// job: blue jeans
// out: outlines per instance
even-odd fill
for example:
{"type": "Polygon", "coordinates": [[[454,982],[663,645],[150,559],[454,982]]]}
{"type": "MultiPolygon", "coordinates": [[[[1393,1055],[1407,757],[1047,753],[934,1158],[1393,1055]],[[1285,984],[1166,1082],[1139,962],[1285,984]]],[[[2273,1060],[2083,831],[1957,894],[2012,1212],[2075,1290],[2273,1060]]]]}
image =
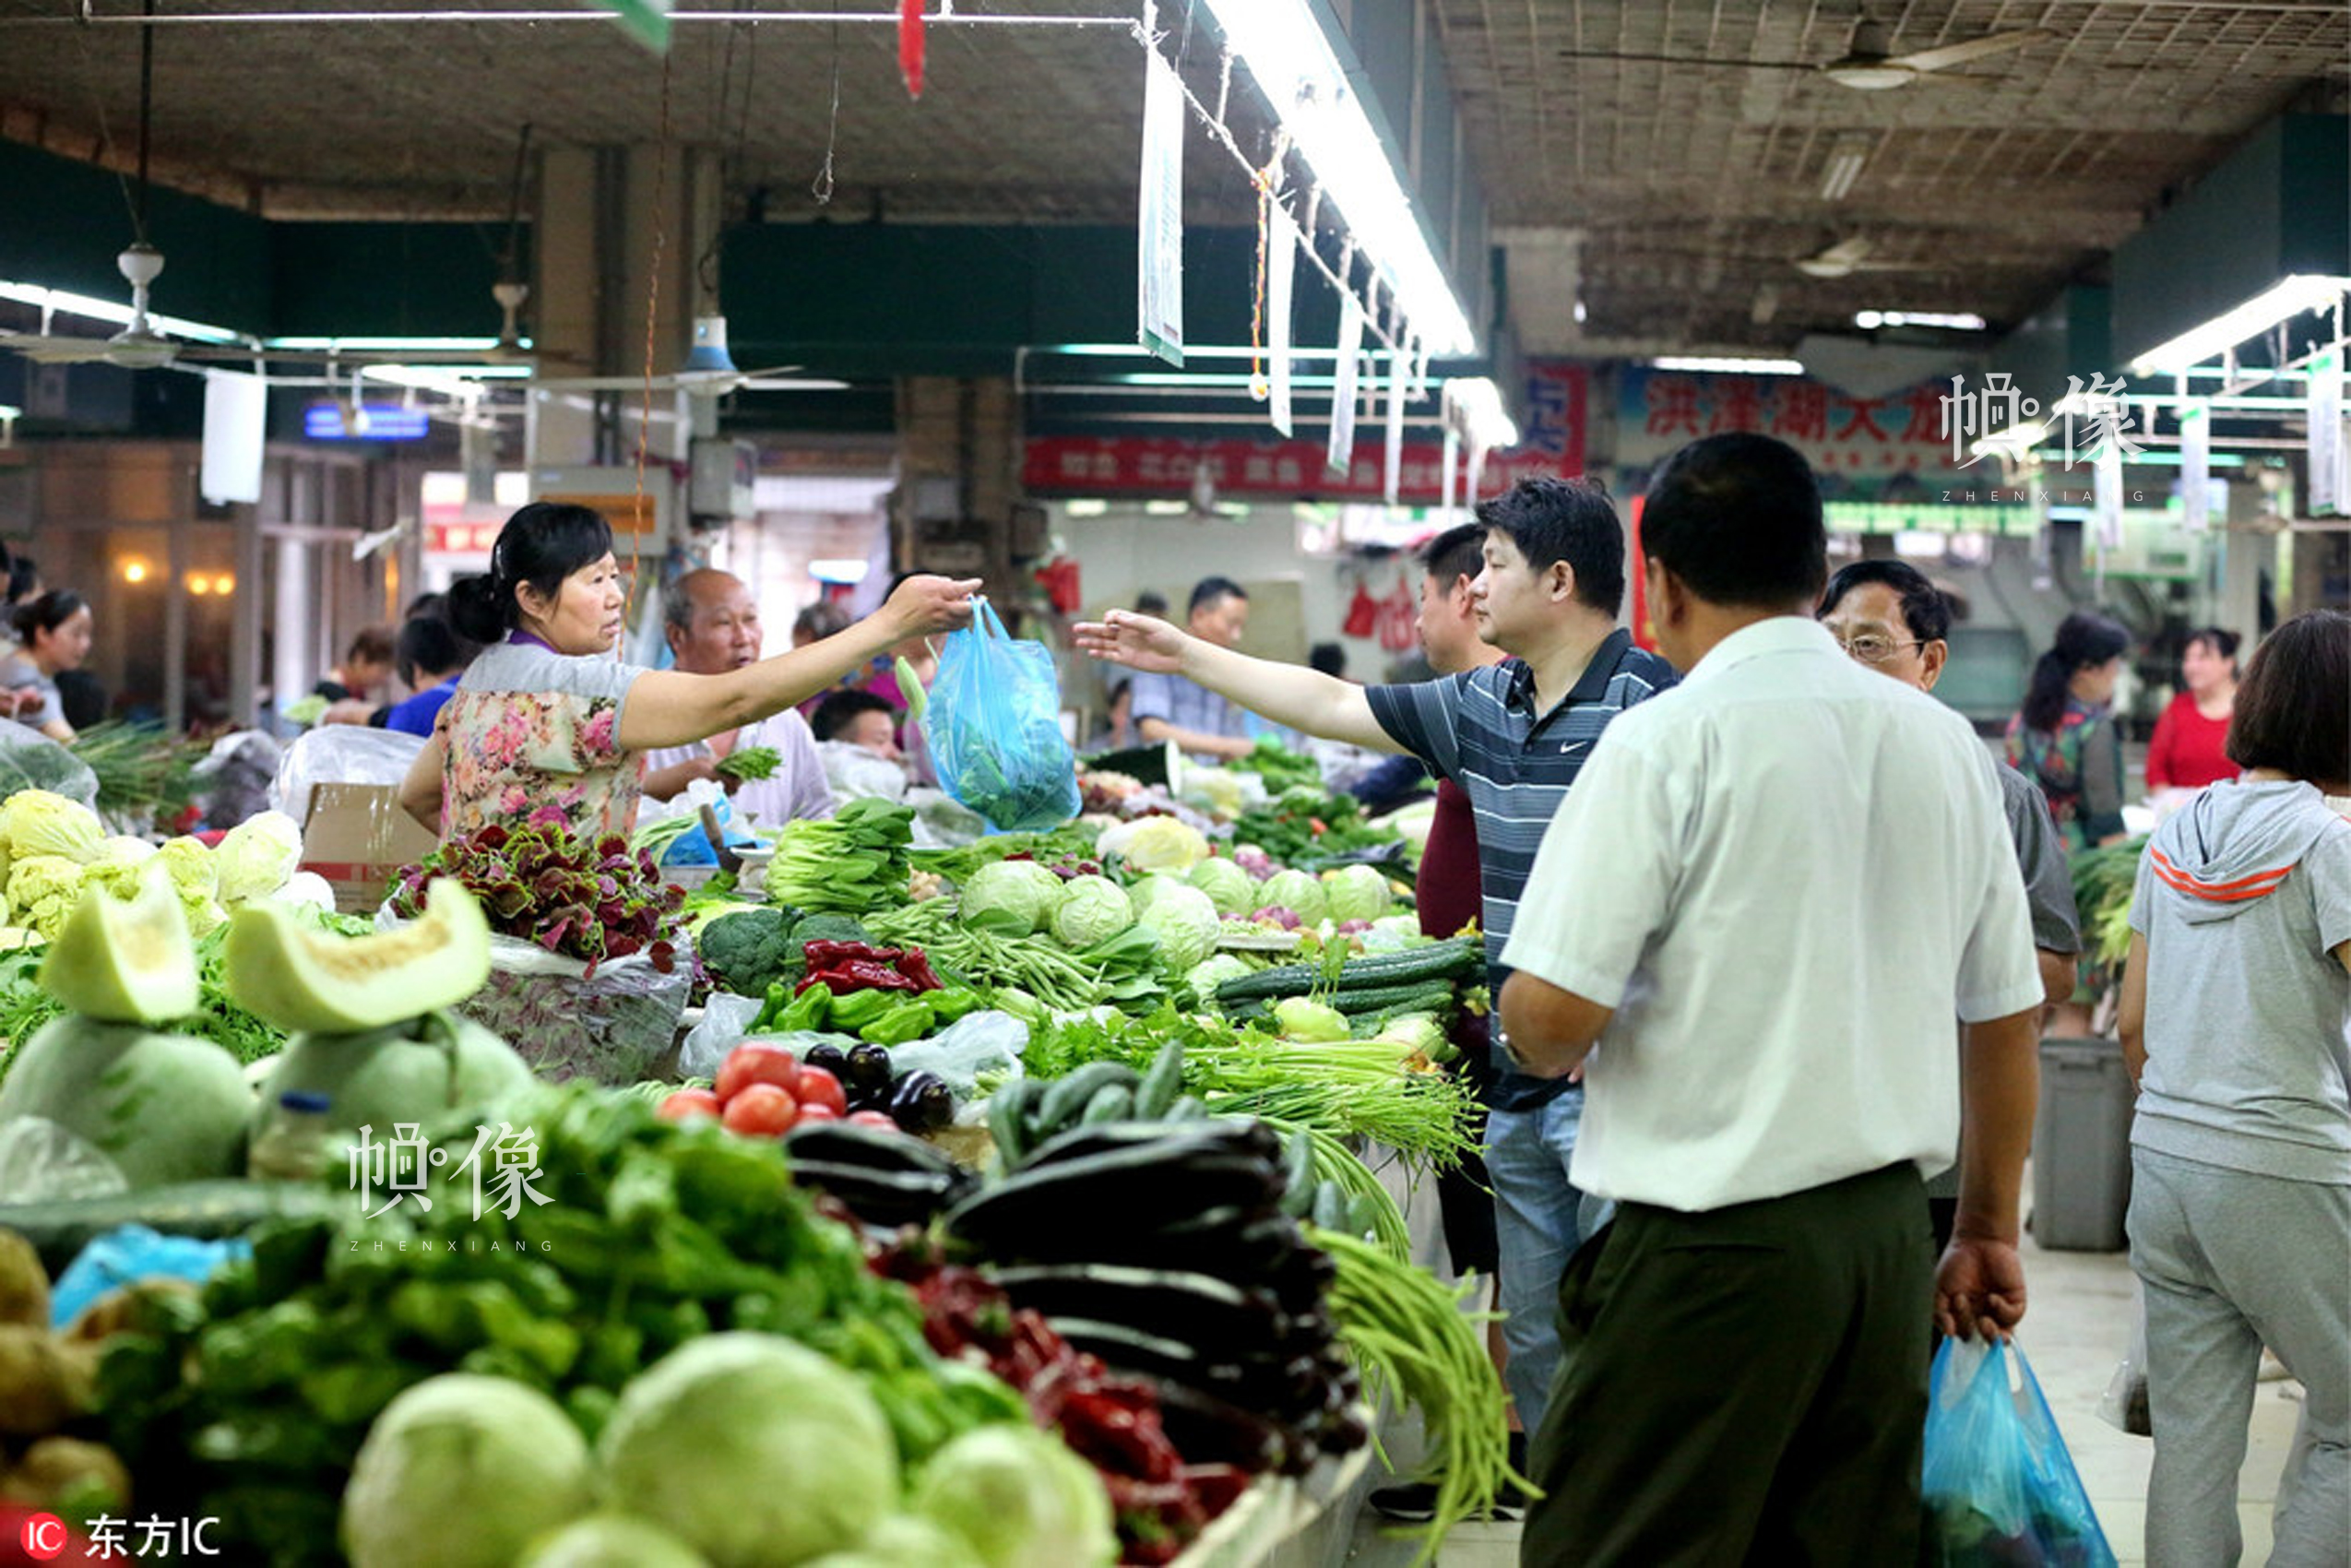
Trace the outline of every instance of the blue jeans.
{"type": "Polygon", "coordinates": [[[1561,1352],[1557,1314],[1559,1288],[1568,1258],[1597,1222],[1585,1224],[1585,1199],[1568,1179],[1585,1096],[1580,1088],[1570,1088],[1541,1107],[1526,1111],[1489,1111],[1484,1154],[1495,1200],[1499,1260],[1499,1295],[1508,1361],[1506,1381],[1521,1423],[1530,1434],[1538,1429],[1561,1352]]]}

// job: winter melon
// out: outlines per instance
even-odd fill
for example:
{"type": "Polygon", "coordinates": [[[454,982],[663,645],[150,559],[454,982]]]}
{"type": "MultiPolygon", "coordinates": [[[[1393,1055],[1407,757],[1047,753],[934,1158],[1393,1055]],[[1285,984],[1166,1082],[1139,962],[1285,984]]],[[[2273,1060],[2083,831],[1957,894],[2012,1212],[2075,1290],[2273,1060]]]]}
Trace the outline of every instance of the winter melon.
{"type": "Polygon", "coordinates": [[[414,922],[356,939],[322,930],[293,908],[273,899],[252,900],[235,911],[224,949],[225,986],[232,998],[266,1021],[289,1032],[354,1033],[380,1028],[462,1002],[481,987],[490,971],[489,927],[477,898],[459,883],[446,876],[431,883],[425,913],[414,922]]]}
{"type": "Polygon", "coordinates": [[[54,1019],[18,1048],[18,1056],[0,1089],[0,1125],[18,1116],[45,1117],[94,1146],[116,1165],[132,1189],[239,1175],[253,1097],[236,1058],[208,1040],[155,1032],[139,1025],[110,1023],[67,1015],[54,1019]]]}
{"type": "Polygon", "coordinates": [[[143,874],[131,899],[117,898],[96,882],[86,883],[80,898],[44,956],[38,982],[71,1013],[108,1023],[151,1024],[189,1016],[199,1003],[198,975],[185,916],[170,876],[159,865],[143,874]]]}
{"type": "Polygon", "coordinates": [[[303,1034],[291,1038],[262,1084],[258,1108],[252,1108],[255,1134],[286,1093],[301,1091],[328,1098],[328,1125],[350,1132],[365,1125],[381,1131],[402,1123],[431,1123],[456,1110],[493,1111],[511,1102],[535,1082],[528,1063],[493,1032],[450,1014],[435,1014],[361,1034],[303,1034]]]}

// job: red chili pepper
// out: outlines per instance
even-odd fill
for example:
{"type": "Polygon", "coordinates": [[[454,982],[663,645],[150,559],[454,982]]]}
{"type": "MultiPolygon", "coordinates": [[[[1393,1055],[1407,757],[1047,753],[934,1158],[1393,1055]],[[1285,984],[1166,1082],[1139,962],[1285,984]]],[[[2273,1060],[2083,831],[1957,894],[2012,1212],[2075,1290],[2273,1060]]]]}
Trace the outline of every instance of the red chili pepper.
{"type": "Polygon", "coordinates": [[[803,956],[809,968],[832,968],[847,961],[861,960],[886,963],[896,961],[901,956],[901,949],[877,946],[861,942],[818,940],[803,944],[803,956]]]}
{"type": "Polygon", "coordinates": [[[896,964],[899,972],[915,981],[918,991],[944,990],[944,984],[932,968],[923,950],[909,946],[897,957],[896,964]]]}
{"type": "Polygon", "coordinates": [[[885,962],[864,959],[846,959],[835,963],[820,971],[814,971],[802,982],[801,989],[813,980],[826,983],[837,990],[887,990],[912,992],[919,989],[915,982],[885,962]]]}

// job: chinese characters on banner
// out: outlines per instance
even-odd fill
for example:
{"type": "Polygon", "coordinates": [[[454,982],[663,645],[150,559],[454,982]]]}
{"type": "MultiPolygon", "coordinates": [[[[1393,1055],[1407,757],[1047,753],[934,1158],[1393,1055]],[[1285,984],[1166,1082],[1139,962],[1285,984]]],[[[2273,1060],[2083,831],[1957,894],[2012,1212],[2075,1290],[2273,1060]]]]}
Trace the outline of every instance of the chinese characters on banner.
{"type": "MultiPolygon", "coordinates": [[[[1153,437],[1035,436],[1026,441],[1022,483],[1034,495],[1181,497],[1190,490],[1196,464],[1206,463],[1220,497],[1376,501],[1384,498],[1383,442],[1351,443],[1343,468],[1326,472],[1324,444],[1312,441],[1193,440],[1153,437]]],[[[1579,364],[1538,361],[1529,363],[1526,424],[1520,446],[1489,456],[1481,492],[1490,496],[1528,477],[1580,475],[1585,467],[1588,368],[1579,364]]],[[[1396,501],[1403,505],[1433,505],[1443,502],[1443,448],[1438,441],[1406,439],[1398,455],[1396,501]]]]}
{"type": "Polygon", "coordinates": [[[1618,462],[1627,467],[1647,468],[1694,439],[1727,432],[1752,432],[1773,436],[1795,447],[1825,481],[1841,476],[1882,480],[1903,472],[1933,479],[1956,472],[1947,425],[1947,385],[1928,381],[1883,398],[1856,398],[1810,378],[1680,373],[1630,366],[1620,373],[1618,462]]]}

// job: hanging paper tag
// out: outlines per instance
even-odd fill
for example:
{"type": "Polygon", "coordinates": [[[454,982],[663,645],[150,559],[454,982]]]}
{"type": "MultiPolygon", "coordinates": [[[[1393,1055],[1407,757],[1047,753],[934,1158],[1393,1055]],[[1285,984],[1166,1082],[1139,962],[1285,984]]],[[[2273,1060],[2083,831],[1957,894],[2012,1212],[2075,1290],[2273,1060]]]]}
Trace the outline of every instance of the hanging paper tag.
{"type": "Polygon", "coordinates": [[[2179,487],[2184,528],[2191,531],[2203,531],[2210,528],[2212,498],[2210,480],[2210,407],[2202,403],[2184,406],[2179,412],[2180,473],[2179,487]]]}
{"type": "Polygon", "coordinates": [[[1448,421],[1443,433],[1442,451],[1441,517],[1446,527],[1454,526],[1460,453],[1458,433],[1448,421]]]}
{"type": "Polygon", "coordinates": [[[2096,540],[2103,552],[2119,549],[2122,541],[2123,493],[2120,443],[2110,440],[2103,444],[2094,463],[2094,517],[2096,540]]]}
{"type": "Polygon", "coordinates": [[[911,98],[920,100],[924,87],[926,46],[924,14],[926,0],[900,0],[898,25],[898,61],[904,81],[911,98]]]}
{"type": "Polygon", "coordinates": [[[1483,440],[1472,435],[1466,469],[1466,504],[1474,507],[1480,494],[1483,472],[1489,450],[1483,440]]]}
{"type": "Polygon", "coordinates": [[[1142,346],[1174,366],[1183,364],[1181,162],[1184,108],[1180,82],[1156,49],[1147,53],[1138,208],[1138,339],[1142,346]]]}
{"type": "Polygon", "coordinates": [[[2308,493],[2305,513],[2343,513],[2350,509],[2344,493],[2345,439],[2343,428],[2343,360],[2340,350],[2331,350],[2313,357],[2309,364],[2308,419],[2308,493]]]}
{"type": "Polygon", "coordinates": [[[1267,327],[1270,377],[1269,419],[1274,429],[1286,438],[1293,434],[1291,361],[1291,322],[1297,238],[1295,231],[1277,207],[1269,215],[1267,262],[1267,327]]]}
{"type": "Polygon", "coordinates": [[[1326,464],[1328,471],[1345,473],[1351,464],[1355,434],[1359,369],[1365,320],[1360,303],[1350,291],[1342,297],[1342,311],[1335,366],[1326,464]]]}
{"type": "Polygon", "coordinates": [[[1403,440],[1405,403],[1410,369],[1403,349],[1393,349],[1388,357],[1388,379],[1384,434],[1383,499],[1388,505],[1395,505],[1398,498],[1403,440]]]}
{"type": "Polygon", "coordinates": [[[598,6],[611,13],[625,31],[645,48],[657,54],[666,54],[669,46],[671,29],[671,0],[594,0],[598,6]]]}

